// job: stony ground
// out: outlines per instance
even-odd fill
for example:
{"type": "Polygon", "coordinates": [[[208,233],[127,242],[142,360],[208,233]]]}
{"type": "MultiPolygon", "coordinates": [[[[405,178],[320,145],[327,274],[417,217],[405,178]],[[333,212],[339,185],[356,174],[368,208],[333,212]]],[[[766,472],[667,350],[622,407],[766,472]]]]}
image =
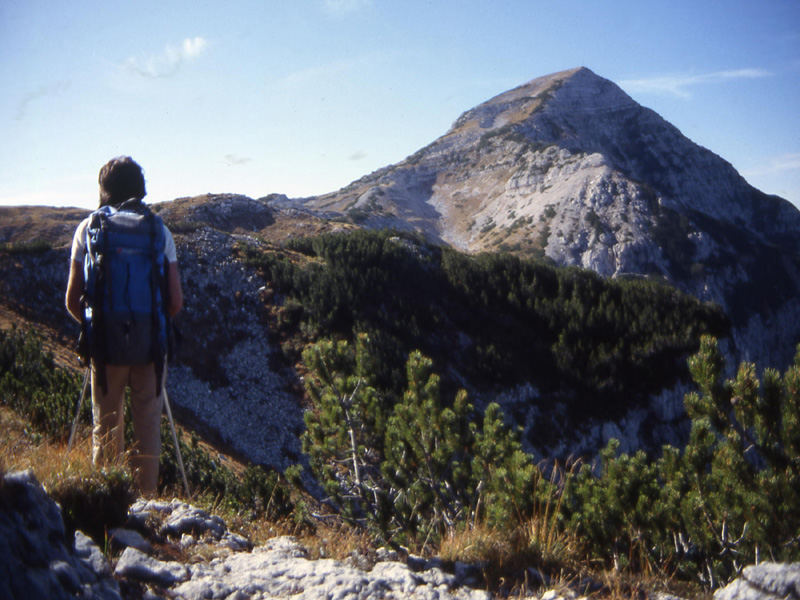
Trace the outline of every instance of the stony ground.
{"type": "MultiPolygon", "coordinates": [[[[109,531],[104,544],[112,559],[95,542],[78,530],[72,540],[66,533],[60,509],[29,470],[2,475],[0,485],[0,600],[25,598],[118,600],[137,599],[229,600],[316,599],[362,600],[376,598],[402,600],[489,600],[499,596],[478,588],[481,580],[479,565],[457,563],[446,568],[442,561],[403,556],[383,549],[369,559],[356,553],[344,560],[309,558],[309,553],[295,538],[280,535],[255,548],[246,538],[229,531],[223,519],[182,501],[137,501],[130,509],[126,527],[109,531]]],[[[743,576],[715,594],[715,600],[759,600],[800,599],[800,564],[787,565],[765,563],[744,569],[743,576]]],[[[550,590],[545,588],[517,591],[513,597],[546,600],[579,598],[577,590],[566,587],[550,590]]],[[[636,596],[644,599],[679,600],[662,592],[636,596]]],[[[594,586],[591,598],[615,597],[594,586]]]]}
{"type": "Polygon", "coordinates": [[[344,600],[376,598],[484,600],[491,595],[473,587],[479,572],[474,566],[460,565],[448,572],[440,563],[418,559],[402,560],[391,552],[378,553],[377,563],[356,555],[344,560],[324,559],[310,560],[306,549],[293,537],[277,537],[256,548],[245,538],[229,531],[223,519],[180,501],[137,501],[130,509],[127,527],[108,531],[105,543],[115,558],[109,560],[95,542],[78,530],[73,541],[66,533],[59,508],[29,470],[4,475],[0,493],[0,599],[23,598],[93,598],[103,600],[138,598],[225,599],[230,600],[288,598],[300,599],[337,598],[344,600]]]}

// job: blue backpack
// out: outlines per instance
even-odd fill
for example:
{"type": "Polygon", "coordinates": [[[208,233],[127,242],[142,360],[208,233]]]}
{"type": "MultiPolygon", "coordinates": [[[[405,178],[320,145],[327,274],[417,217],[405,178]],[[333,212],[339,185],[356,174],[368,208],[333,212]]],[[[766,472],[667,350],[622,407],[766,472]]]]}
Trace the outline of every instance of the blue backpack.
{"type": "MultiPolygon", "coordinates": [[[[167,286],[166,279],[165,235],[162,220],[139,200],[129,200],[117,209],[106,205],[91,214],[86,233],[84,312],[83,353],[85,359],[91,359],[96,366],[113,365],[141,365],[155,362],[159,390],[168,346],[167,286]]],[[[105,390],[105,368],[100,376],[105,390]]]]}

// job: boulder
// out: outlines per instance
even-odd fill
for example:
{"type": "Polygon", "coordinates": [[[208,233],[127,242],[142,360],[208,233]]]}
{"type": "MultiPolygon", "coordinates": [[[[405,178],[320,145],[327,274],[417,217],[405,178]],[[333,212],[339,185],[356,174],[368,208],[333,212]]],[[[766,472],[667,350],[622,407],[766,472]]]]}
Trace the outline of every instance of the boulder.
{"type": "Polygon", "coordinates": [[[783,563],[766,562],[753,566],[749,566],[744,569],[741,577],[737,579],[724,588],[717,591],[714,595],[714,600],[800,600],[800,563],[783,563]]]}
{"type": "Polygon", "coordinates": [[[119,586],[111,576],[111,570],[101,551],[92,540],[80,532],[76,532],[74,540],[67,537],[59,505],[47,494],[31,470],[0,475],[0,598],[47,598],[51,600],[70,599],[77,597],[94,598],[100,600],[121,600],[119,586]]]}

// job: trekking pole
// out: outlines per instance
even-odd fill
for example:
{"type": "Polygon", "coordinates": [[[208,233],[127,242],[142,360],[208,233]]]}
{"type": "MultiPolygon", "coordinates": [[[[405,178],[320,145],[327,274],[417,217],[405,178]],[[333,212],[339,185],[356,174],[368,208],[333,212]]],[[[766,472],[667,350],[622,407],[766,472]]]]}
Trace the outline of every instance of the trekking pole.
{"type": "Polygon", "coordinates": [[[69,438],[67,451],[68,455],[71,450],[76,432],[78,422],[82,406],[90,380],[90,376],[91,366],[87,366],[82,390],[76,409],[70,436],[69,438]]]}
{"type": "Polygon", "coordinates": [[[183,482],[187,495],[191,500],[191,493],[185,471],[174,423],[166,389],[164,385],[163,392],[163,396],[167,414],[171,429],[172,436],[181,473],[183,482]]]}

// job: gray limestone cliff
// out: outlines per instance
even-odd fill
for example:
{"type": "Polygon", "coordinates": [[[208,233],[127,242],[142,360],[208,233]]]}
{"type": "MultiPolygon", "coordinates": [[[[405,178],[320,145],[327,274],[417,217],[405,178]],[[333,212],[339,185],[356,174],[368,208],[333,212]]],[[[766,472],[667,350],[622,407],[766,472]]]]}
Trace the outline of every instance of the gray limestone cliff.
{"type": "MultiPolygon", "coordinates": [[[[129,509],[127,527],[108,530],[106,552],[79,530],[72,539],[67,536],[59,505],[51,498],[30,471],[0,474],[0,600],[13,600],[25,598],[119,600],[126,598],[182,598],[187,600],[269,598],[340,598],[344,600],[367,598],[485,600],[508,595],[481,590],[481,565],[457,563],[448,567],[440,558],[400,557],[396,552],[379,549],[370,557],[356,553],[343,560],[324,558],[313,560],[298,539],[286,536],[273,538],[256,547],[242,536],[231,532],[222,518],[180,501],[137,500],[129,509]]],[[[717,600],[800,598],[800,564],[765,563],[744,568],[742,576],[714,594],[717,600]]],[[[529,581],[538,583],[515,593],[531,600],[575,599],[588,591],[603,592],[603,586],[589,580],[562,583],[550,589],[541,573],[530,567],[529,581]]],[[[640,591],[640,597],[654,600],[679,599],[664,593],[640,591]]]]}
{"type": "MultiPolygon", "coordinates": [[[[607,277],[644,277],[664,281],[701,299],[722,305],[732,322],[731,334],[723,343],[731,369],[744,360],[784,370],[792,361],[800,336],[800,212],[786,200],[763,193],[749,185],[727,161],[695,143],[653,111],[637,103],[617,85],[583,67],[541,77],[499,95],[460,115],[448,132],[404,161],[381,169],[336,192],[301,201],[304,208],[347,216],[365,227],[417,230],[433,240],[467,251],[511,251],[548,260],[558,265],[585,267],[607,277]]],[[[680,444],[682,399],[685,387],[662,391],[643,414],[638,409],[620,422],[592,423],[574,434],[569,451],[584,452],[602,445],[611,434],[622,439],[623,448],[660,447],[661,443],[680,444]]],[[[526,391],[510,390],[506,395],[536,398],[526,391]]],[[[557,412],[537,418],[557,419],[557,412]]]]}
{"type": "Polygon", "coordinates": [[[786,200],[767,195],[750,186],[727,161],[685,137],[679,130],[651,110],[640,105],[616,85],[583,67],[542,77],[501,94],[462,114],[447,133],[404,161],[375,172],[334,193],[304,200],[304,207],[344,213],[365,226],[421,230],[431,238],[468,251],[507,250],[548,258],[557,264],[583,267],[608,277],[641,276],[662,279],[701,299],[721,303],[733,320],[732,356],[780,368],[789,364],[800,336],[798,292],[800,288],[800,212],[786,200]]]}

